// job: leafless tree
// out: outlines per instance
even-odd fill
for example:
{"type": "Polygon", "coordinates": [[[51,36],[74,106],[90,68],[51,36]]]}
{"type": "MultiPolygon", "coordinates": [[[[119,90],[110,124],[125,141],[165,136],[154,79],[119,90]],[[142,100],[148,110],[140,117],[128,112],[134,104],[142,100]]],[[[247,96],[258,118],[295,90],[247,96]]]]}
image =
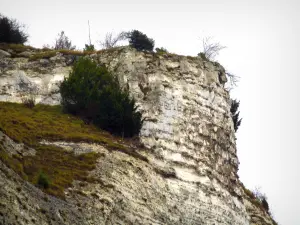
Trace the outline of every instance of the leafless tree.
{"type": "Polygon", "coordinates": [[[58,34],[58,38],[56,39],[54,48],[55,50],[64,49],[73,50],[77,47],[76,46],[72,46],[72,44],[68,37],[65,35],[64,31],[62,31],[58,34]]]}
{"type": "MultiPolygon", "coordinates": [[[[203,53],[207,59],[212,60],[217,56],[222,49],[226,48],[227,47],[223,46],[218,42],[212,42],[212,38],[210,37],[205,37],[207,38],[203,38],[202,42],[203,48],[203,53]]],[[[200,52],[199,54],[201,54],[200,52]]]]}
{"type": "Polygon", "coordinates": [[[110,32],[106,34],[104,41],[100,41],[100,45],[105,49],[106,49],[112,48],[117,46],[118,42],[122,41],[127,39],[128,33],[126,32],[120,32],[119,34],[115,35],[111,32],[110,32]]]}
{"type": "Polygon", "coordinates": [[[229,81],[227,84],[227,87],[226,87],[228,91],[232,90],[233,88],[237,86],[237,84],[239,81],[240,77],[228,72],[225,72],[226,75],[229,81]]]}
{"type": "Polygon", "coordinates": [[[269,205],[267,201],[267,197],[265,193],[262,192],[260,187],[256,187],[254,191],[253,192],[254,196],[260,201],[264,209],[269,213],[269,205]]]}
{"type": "Polygon", "coordinates": [[[265,194],[261,191],[261,187],[255,187],[255,189],[253,191],[254,196],[258,199],[260,200],[264,198],[266,198],[266,194],[265,194]]]}
{"type": "Polygon", "coordinates": [[[53,49],[53,46],[51,46],[48,44],[44,44],[42,48],[44,50],[48,50],[53,49]]]}

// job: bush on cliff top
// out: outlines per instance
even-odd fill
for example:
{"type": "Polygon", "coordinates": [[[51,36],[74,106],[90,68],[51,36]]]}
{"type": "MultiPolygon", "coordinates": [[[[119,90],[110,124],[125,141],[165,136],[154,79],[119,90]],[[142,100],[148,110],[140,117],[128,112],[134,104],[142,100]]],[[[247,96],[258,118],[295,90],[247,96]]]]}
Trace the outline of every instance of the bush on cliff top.
{"type": "Polygon", "coordinates": [[[154,40],[150,38],[147,37],[147,35],[137,30],[133,30],[127,34],[127,38],[128,36],[130,46],[135,48],[136,49],[140,51],[146,50],[147,51],[153,51],[154,45],[154,40]]]}
{"type": "Polygon", "coordinates": [[[166,49],[162,47],[161,48],[157,48],[155,49],[157,54],[162,55],[166,54],[167,53],[168,53],[167,49],[166,49]]]}
{"type": "Polygon", "coordinates": [[[15,19],[11,19],[0,14],[0,43],[2,42],[6,43],[23,44],[28,40],[28,35],[24,30],[25,26],[21,24],[16,20],[15,19]]]}
{"type": "Polygon", "coordinates": [[[92,44],[85,44],[85,46],[83,50],[83,52],[90,52],[95,51],[95,46],[92,44]]]}
{"type": "Polygon", "coordinates": [[[82,58],[75,63],[71,72],[68,78],[65,78],[60,87],[60,91],[62,98],[62,104],[65,110],[73,114],[75,114],[83,118],[88,122],[91,122],[103,129],[115,134],[125,137],[131,137],[139,134],[143,122],[141,113],[137,111],[135,100],[130,98],[128,91],[122,90],[116,77],[111,74],[104,66],[97,66],[97,64],[86,58],[82,58]]]}
{"type": "Polygon", "coordinates": [[[56,50],[64,49],[71,50],[75,50],[76,46],[73,46],[71,40],[66,36],[64,31],[61,31],[58,35],[57,39],[55,40],[55,44],[53,48],[56,50]]]}

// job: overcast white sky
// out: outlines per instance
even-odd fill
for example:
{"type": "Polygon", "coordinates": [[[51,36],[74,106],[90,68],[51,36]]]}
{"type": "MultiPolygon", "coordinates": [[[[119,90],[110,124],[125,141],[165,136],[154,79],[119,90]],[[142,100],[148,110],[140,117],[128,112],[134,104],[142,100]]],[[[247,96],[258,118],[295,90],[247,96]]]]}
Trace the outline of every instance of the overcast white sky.
{"type": "Polygon", "coordinates": [[[300,1],[292,0],[269,1],[257,0],[244,1],[240,0],[177,1],[173,0],[130,1],[118,0],[105,1],[99,0],[67,0],[63,1],[51,0],[0,0],[0,13],[10,17],[16,18],[27,25],[30,36],[29,45],[40,47],[45,44],[53,44],[58,33],[63,29],[66,34],[78,48],[83,48],[88,41],[88,30],[87,21],[90,19],[92,43],[102,39],[107,32],[137,29],[155,39],[156,47],[165,47],[171,52],[187,55],[196,55],[201,49],[201,37],[212,36],[227,48],[222,51],[217,59],[229,71],[241,77],[238,87],[230,94],[241,101],[240,109],[243,122],[237,134],[238,156],[240,160],[239,174],[242,181],[248,188],[253,189],[259,185],[266,194],[276,220],[282,225],[300,225],[300,166],[299,162],[300,150],[298,146],[300,121],[299,99],[300,95],[299,87],[300,17],[300,1]]]}

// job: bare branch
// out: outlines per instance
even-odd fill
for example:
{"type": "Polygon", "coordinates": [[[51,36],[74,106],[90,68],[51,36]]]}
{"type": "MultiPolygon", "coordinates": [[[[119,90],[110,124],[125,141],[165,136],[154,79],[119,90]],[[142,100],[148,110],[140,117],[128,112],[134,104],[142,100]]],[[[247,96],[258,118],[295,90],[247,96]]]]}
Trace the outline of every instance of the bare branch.
{"type": "Polygon", "coordinates": [[[110,32],[106,34],[104,41],[100,41],[100,45],[105,49],[114,48],[112,47],[117,47],[118,42],[122,41],[127,39],[127,32],[121,32],[115,36],[114,36],[112,32],[110,32]]]}
{"type": "Polygon", "coordinates": [[[212,60],[217,56],[222,49],[226,48],[227,47],[223,46],[218,42],[216,43],[212,42],[212,38],[210,37],[205,37],[207,38],[203,38],[202,42],[203,48],[203,53],[207,59],[212,60]]]}
{"type": "Polygon", "coordinates": [[[239,81],[240,77],[228,72],[225,72],[225,73],[229,80],[229,88],[231,89],[237,86],[237,84],[239,81]]]}
{"type": "Polygon", "coordinates": [[[73,50],[77,47],[75,46],[73,46],[71,42],[67,36],[65,35],[64,31],[62,31],[58,34],[58,38],[55,41],[54,49],[56,50],[63,49],[73,50]]]}

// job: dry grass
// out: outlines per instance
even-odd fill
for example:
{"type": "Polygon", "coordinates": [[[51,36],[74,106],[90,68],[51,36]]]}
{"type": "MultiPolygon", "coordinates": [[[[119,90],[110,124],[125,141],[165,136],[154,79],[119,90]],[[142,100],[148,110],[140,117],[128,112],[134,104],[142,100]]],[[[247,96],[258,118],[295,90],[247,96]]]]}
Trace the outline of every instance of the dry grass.
{"type": "Polygon", "coordinates": [[[52,50],[44,52],[36,53],[33,55],[29,57],[29,61],[35,61],[41,59],[48,59],[52,57],[56,56],[57,51],[52,50]]]}
{"type": "Polygon", "coordinates": [[[37,50],[37,49],[33,47],[20,44],[14,44],[0,43],[0,49],[4,50],[6,51],[10,49],[17,53],[19,53],[23,52],[27,50],[37,50]]]}
{"type": "Polygon", "coordinates": [[[9,136],[9,137],[18,142],[22,142],[28,145],[33,146],[44,139],[51,141],[57,141],[62,140],[67,141],[78,142],[83,141],[91,143],[99,143],[104,145],[109,148],[125,148],[125,147],[111,140],[112,136],[92,125],[87,125],[80,119],[69,114],[62,113],[62,108],[59,106],[37,105],[31,109],[21,104],[2,102],[0,102],[0,129],[9,136]]]}
{"type": "Polygon", "coordinates": [[[84,56],[94,54],[98,52],[96,51],[83,51],[71,50],[61,49],[63,50],[58,50],[58,52],[62,53],[64,55],[71,55],[80,56],[84,56]]]}
{"type": "Polygon", "coordinates": [[[64,55],[82,56],[84,56],[92,54],[97,53],[96,51],[85,51],[69,50],[65,49],[59,50],[44,49],[44,51],[42,52],[37,53],[33,55],[29,58],[29,61],[35,61],[41,59],[48,59],[54,56],[58,53],[60,53],[64,55]]]}
{"type": "Polygon", "coordinates": [[[118,46],[116,47],[115,47],[104,49],[97,50],[95,53],[99,54],[106,53],[111,53],[115,52],[119,53],[123,51],[123,50],[127,48],[123,46],[118,46]]]}
{"type": "Polygon", "coordinates": [[[109,149],[120,151],[142,160],[147,161],[147,159],[131,149],[119,142],[119,140],[106,132],[100,130],[92,125],[87,125],[80,119],[71,115],[62,113],[62,110],[60,106],[37,105],[32,108],[29,108],[21,104],[0,102],[0,128],[4,133],[17,142],[21,142],[28,146],[35,148],[37,152],[35,156],[22,156],[16,155],[10,156],[3,149],[3,141],[0,141],[0,160],[2,161],[21,176],[25,179],[38,186],[38,177],[41,172],[45,174],[49,179],[50,184],[49,188],[42,188],[45,192],[59,197],[64,198],[64,189],[70,186],[74,179],[79,180],[86,180],[88,172],[94,168],[99,155],[95,153],[88,153],[77,156],[58,147],[39,144],[41,140],[58,141],[58,140],[67,141],[78,142],[82,141],[87,142],[100,143],[109,149]]]}

